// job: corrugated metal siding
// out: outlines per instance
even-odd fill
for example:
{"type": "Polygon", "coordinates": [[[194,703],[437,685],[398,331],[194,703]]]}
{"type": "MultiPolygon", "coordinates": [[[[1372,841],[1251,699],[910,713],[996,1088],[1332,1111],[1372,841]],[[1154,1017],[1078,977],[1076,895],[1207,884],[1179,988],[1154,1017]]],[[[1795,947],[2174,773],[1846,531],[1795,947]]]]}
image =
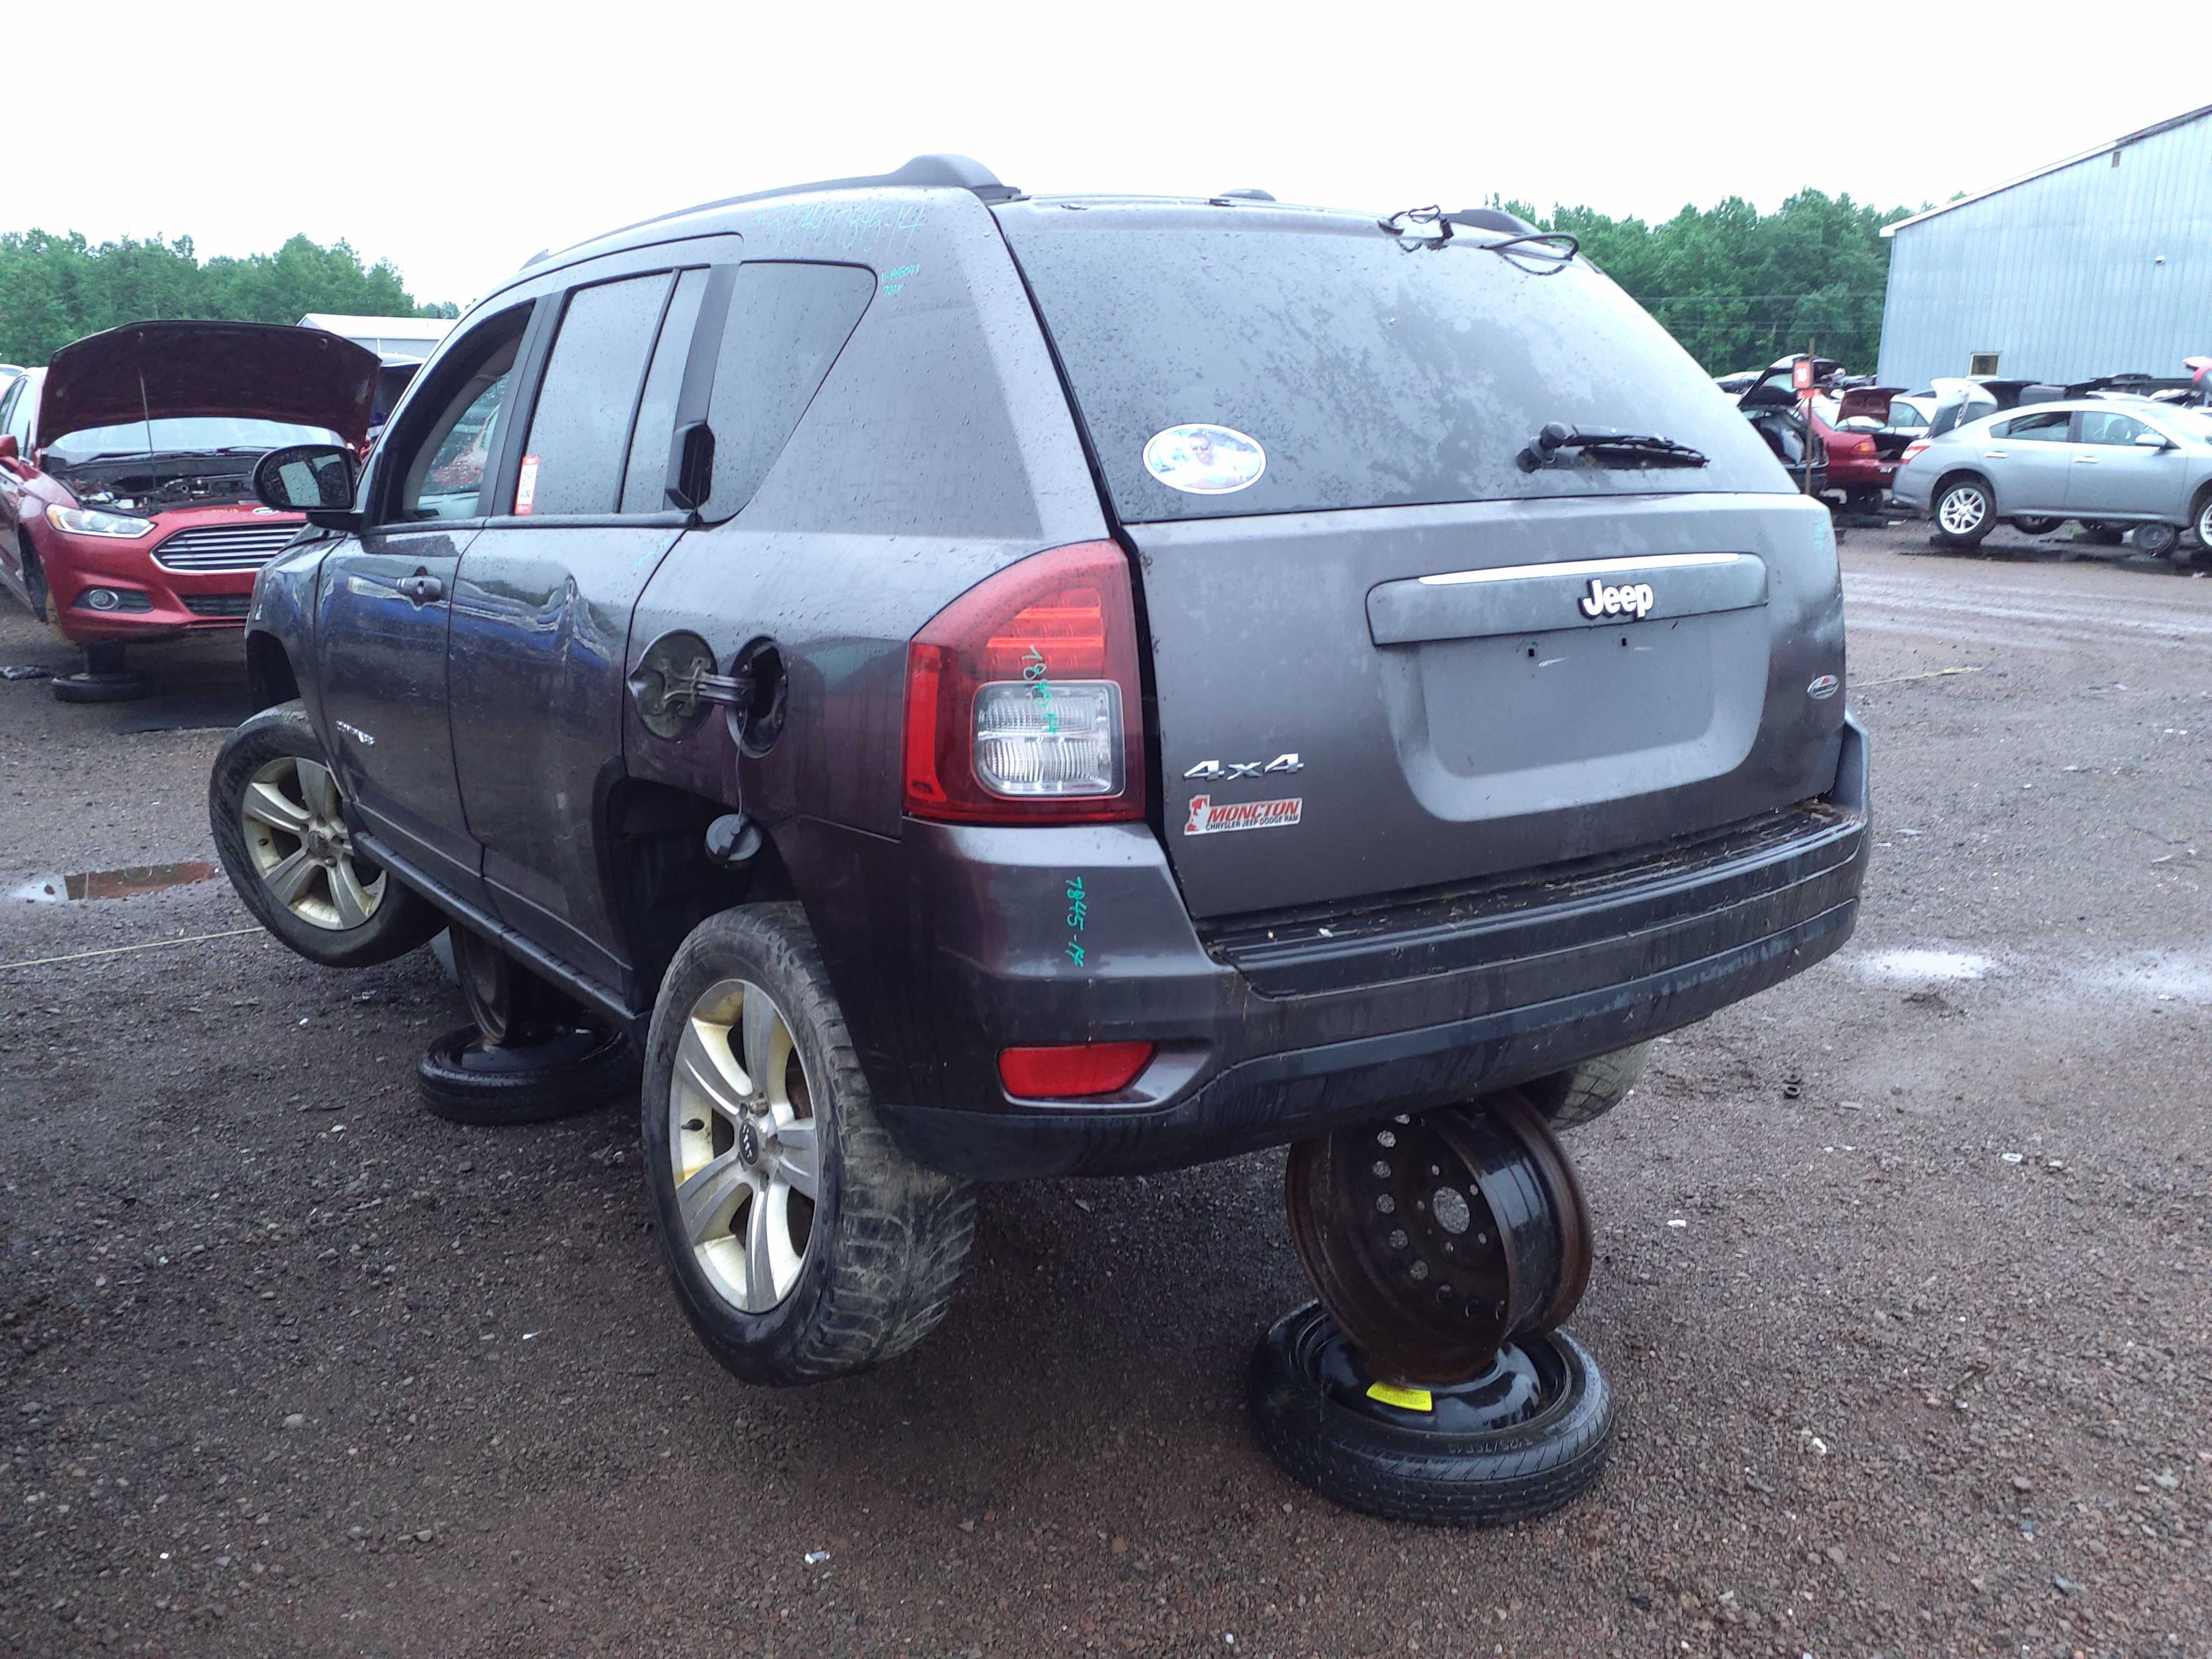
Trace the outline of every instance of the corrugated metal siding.
{"type": "Polygon", "coordinates": [[[2064,382],[2123,371],[2179,375],[2184,356],[2212,354],[2212,116],[2126,144],[2116,167],[2101,154],[1899,230],[1893,237],[1878,374],[1882,383],[1920,388],[1937,375],[1966,375],[1972,353],[2000,353],[1999,374],[2064,382]]]}

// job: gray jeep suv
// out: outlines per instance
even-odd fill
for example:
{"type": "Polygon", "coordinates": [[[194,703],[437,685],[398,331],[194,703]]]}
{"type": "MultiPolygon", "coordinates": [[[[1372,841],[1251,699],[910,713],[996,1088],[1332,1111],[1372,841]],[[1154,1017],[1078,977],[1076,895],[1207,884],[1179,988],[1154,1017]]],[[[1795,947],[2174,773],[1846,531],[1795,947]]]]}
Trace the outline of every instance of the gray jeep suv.
{"type": "Polygon", "coordinates": [[[422,370],[359,477],[338,450],[283,451],[263,464],[263,489],[320,526],[262,572],[246,635],[261,713],[228,740],[210,783],[215,833],[243,897],[287,945],[331,966],[385,960],[453,924],[487,1042],[551,997],[635,1045],[651,1195],[673,1282],[708,1346],[749,1381],[813,1381],[896,1353],[940,1316],[969,1241],[974,1180],[1180,1166],[1559,1075],[1767,988],[1837,949],[1851,933],[1866,854],[1866,744],[1840,694],[1845,639],[1832,530],[1693,362],[1571,245],[1492,211],[1375,217],[1235,195],[1210,200],[1027,198],[961,158],[925,156],[896,173],[711,203],[534,260],[475,307],[422,370]]]}

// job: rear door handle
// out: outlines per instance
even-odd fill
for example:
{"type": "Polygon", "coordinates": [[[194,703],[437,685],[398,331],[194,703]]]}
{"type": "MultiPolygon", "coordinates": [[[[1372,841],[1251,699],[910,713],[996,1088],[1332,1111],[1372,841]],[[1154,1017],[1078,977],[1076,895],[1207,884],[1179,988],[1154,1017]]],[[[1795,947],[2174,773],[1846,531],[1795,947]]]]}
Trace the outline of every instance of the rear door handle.
{"type": "Polygon", "coordinates": [[[395,585],[398,591],[417,606],[441,599],[444,592],[441,580],[419,570],[414,575],[399,579],[395,585]]]}
{"type": "Polygon", "coordinates": [[[2097,457],[2091,455],[2084,455],[2073,458],[2075,465],[2095,465],[2099,464],[2097,457]]]}

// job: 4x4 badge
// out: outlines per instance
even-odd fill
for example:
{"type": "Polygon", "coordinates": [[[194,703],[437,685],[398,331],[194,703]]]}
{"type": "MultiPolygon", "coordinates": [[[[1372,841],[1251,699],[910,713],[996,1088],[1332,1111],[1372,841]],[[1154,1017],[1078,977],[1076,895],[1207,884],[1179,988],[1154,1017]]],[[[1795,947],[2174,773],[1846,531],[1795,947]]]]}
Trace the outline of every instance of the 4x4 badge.
{"type": "Polygon", "coordinates": [[[1218,760],[1205,760],[1188,769],[1182,775],[1188,780],[1224,781],[1263,775],[1296,773],[1304,770],[1303,760],[1297,752],[1281,754],[1268,763],[1232,763],[1225,766],[1218,760]]]}

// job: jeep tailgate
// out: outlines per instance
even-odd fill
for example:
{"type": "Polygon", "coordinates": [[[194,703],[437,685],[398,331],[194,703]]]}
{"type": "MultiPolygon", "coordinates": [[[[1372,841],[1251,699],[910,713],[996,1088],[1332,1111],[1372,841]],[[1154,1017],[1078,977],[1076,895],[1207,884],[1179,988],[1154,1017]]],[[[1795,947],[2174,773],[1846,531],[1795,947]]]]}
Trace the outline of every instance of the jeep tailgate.
{"type": "Polygon", "coordinates": [[[1193,915],[1207,917],[1395,891],[1612,852],[1734,822],[1823,791],[1832,781],[1844,699],[1808,691],[1844,669],[1843,622],[1826,511],[1796,496],[1698,496],[1429,507],[1133,526],[1152,641],[1167,844],[1193,915]],[[1594,580],[1603,589],[1649,589],[1649,610],[1587,616],[1594,580]]]}

